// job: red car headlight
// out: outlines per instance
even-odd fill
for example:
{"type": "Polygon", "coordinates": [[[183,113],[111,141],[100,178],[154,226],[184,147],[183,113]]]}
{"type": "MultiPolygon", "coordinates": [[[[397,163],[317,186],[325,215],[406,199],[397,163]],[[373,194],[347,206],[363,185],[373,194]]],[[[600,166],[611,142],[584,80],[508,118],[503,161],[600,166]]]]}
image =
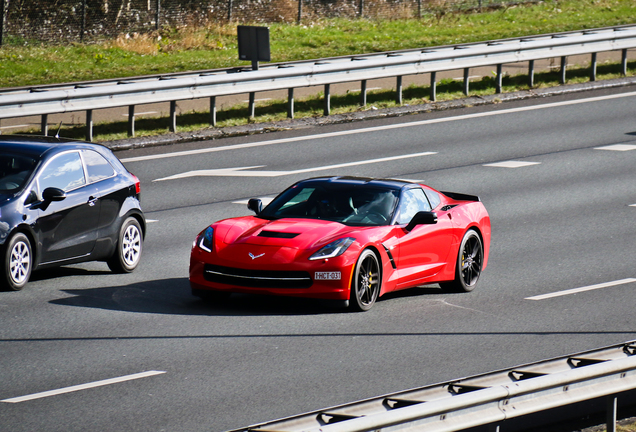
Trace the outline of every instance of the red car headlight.
{"type": "Polygon", "coordinates": [[[354,238],[348,237],[346,238],[342,238],[332,242],[325,246],[311,256],[308,260],[316,260],[332,258],[339,256],[344,253],[347,249],[355,240],[354,238]]]}
{"type": "Polygon", "coordinates": [[[200,234],[196,241],[196,242],[201,249],[207,252],[212,252],[213,246],[213,240],[214,230],[212,227],[208,227],[204,232],[200,234]]]}

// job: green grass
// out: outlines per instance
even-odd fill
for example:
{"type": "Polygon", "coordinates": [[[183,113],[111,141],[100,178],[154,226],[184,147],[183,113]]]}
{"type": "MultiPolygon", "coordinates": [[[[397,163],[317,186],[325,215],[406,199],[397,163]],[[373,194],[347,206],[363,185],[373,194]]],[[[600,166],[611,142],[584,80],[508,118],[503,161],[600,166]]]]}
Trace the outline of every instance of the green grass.
{"type": "MultiPolygon", "coordinates": [[[[549,0],[541,3],[515,6],[478,12],[428,14],[421,19],[399,20],[336,19],[294,24],[275,23],[270,26],[272,62],[280,62],[453,44],[635,23],[636,19],[636,3],[632,0],[549,0]]],[[[250,65],[238,60],[235,24],[187,30],[167,29],[157,33],[92,44],[49,45],[9,38],[0,49],[0,87],[32,86],[40,84],[68,82],[250,65]]],[[[217,112],[218,127],[283,119],[286,115],[286,101],[274,101],[257,107],[257,118],[247,121],[247,106],[239,106],[217,112]]],[[[333,95],[331,99],[333,114],[364,109],[395,106],[393,91],[369,92],[367,108],[358,107],[359,94],[333,95]]],[[[126,123],[112,124],[96,124],[94,131],[96,141],[126,138],[126,123]]],[[[207,113],[185,113],[178,117],[178,131],[188,131],[209,127],[207,113]]],[[[137,135],[155,135],[167,132],[167,119],[137,119],[135,127],[137,135]]],[[[296,118],[322,115],[322,99],[314,97],[294,103],[296,118]]],[[[438,85],[438,101],[463,97],[461,83],[443,82],[438,85]]],[[[404,104],[426,103],[429,89],[411,87],[404,90],[404,104]]],[[[494,79],[487,77],[471,84],[471,95],[494,94],[494,79]]],[[[527,77],[504,78],[504,92],[527,89],[527,77]]],[[[619,76],[618,66],[613,65],[599,65],[598,80],[619,76]]],[[[536,86],[558,85],[558,74],[536,74],[536,86]]],[[[568,70],[568,82],[587,81],[589,72],[585,70],[568,70]]],[[[65,129],[65,135],[84,137],[84,125],[65,129]]]]}

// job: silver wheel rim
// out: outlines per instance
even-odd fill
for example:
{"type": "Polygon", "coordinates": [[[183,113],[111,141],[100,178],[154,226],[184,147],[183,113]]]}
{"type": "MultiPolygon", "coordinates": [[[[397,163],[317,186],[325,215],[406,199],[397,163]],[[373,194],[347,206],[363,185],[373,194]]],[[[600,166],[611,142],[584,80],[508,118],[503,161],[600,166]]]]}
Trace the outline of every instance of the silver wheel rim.
{"type": "Polygon", "coordinates": [[[10,258],[10,272],[12,280],[17,284],[23,284],[27,279],[30,268],[30,252],[26,243],[22,241],[18,241],[13,247],[10,258]]]}
{"type": "Polygon", "coordinates": [[[129,267],[131,267],[135,265],[139,259],[141,251],[141,236],[139,231],[135,225],[131,225],[127,227],[122,239],[122,258],[125,264],[129,267]]]}

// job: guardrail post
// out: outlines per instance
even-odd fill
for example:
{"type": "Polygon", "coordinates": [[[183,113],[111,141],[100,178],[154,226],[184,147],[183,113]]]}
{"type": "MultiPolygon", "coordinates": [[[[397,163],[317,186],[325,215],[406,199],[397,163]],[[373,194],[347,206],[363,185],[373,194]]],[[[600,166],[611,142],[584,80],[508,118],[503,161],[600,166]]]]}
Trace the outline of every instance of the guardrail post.
{"type": "Polygon", "coordinates": [[[297,23],[300,24],[302,15],[302,0],[298,0],[298,10],[297,23]]]}
{"type": "Polygon", "coordinates": [[[500,425],[499,423],[495,423],[493,424],[489,424],[488,427],[488,432],[500,432],[500,425]]]}
{"type": "Polygon", "coordinates": [[[0,0],[0,46],[4,45],[3,44],[4,27],[5,21],[5,14],[6,0],[0,0]]]}
{"type": "Polygon", "coordinates": [[[228,21],[231,21],[232,19],[232,0],[228,0],[228,21]]]}
{"type": "Polygon", "coordinates": [[[170,104],[170,123],[169,128],[170,132],[176,132],[176,101],[171,101],[170,104]]]}
{"type": "Polygon", "coordinates": [[[616,395],[607,396],[607,403],[606,432],[616,432],[617,407],[617,399],[616,395]]]}
{"type": "Polygon", "coordinates": [[[93,141],[93,110],[87,110],[86,113],[86,141],[91,142],[93,141]]]}
{"type": "Polygon", "coordinates": [[[433,102],[437,101],[436,100],[436,72],[431,72],[430,77],[430,100],[433,102]]]}
{"type": "Polygon", "coordinates": [[[161,2],[160,0],[156,0],[156,30],[159,30],[160,28],[160,16],[161,6],[161,2]]]}
{"type": "Polygon", "coordinates": [[[528,80],[529,78],[528,84],[530,88],[533,88],[534,86],[534,60],[530,60],[528,66],[528,80]]]}
{"type": "Polygon", "coordinates": [[[597,69],[597,53],[592,53],[591,56],[591,64],[590,81],[596,81],[597,69]]]}
{"type": "Polygon", "coordinates": [[[217,123],[216,112],[216,96],[212,96],[211,98],[210,96],[210,124],[212,127],[216,127],[217,123]]]}
{"type": "Polygon", "coordinates": [[[496,93],[498,94],[502,92],[502,64],[499,64],[495,67],[497,67],[496,84],[496,93]]]}
{"type": "Polygon", "coordinates": [[[623,49],[622,52],[622,56],[621,65],[623,77],[627,75],[627,49],[623,49]]]}
{"type": "Polygon", "coordinates": [[[249,104],[248,108],[249,114],[248,114],[250,119],[253,119],[255,116],[255,92],[250,92],[249,95],[249,104]]]}
{"type": "Polygon", "coordinates": [[[361,94],[360,105],[364,108],[367,104],[367,80],[362,80],[361,83],[361,94]]]}
{"type": "Polygon", "coordinates": [[[135,133],[135,106],[131,104],[128,108],[128,128],[127,133],[129,137],[134,137],[135,133]]]}
{"type": "Polygon", "coordinates": [[[560,70],[560,75],[561,73],[560,79],[560,83],[565,85],[566,81],[566,73],[567,59],[566,55],[561,57],[560,70]]]}
{"type": "Polygon", "coordinates": [[[287,118],[293,119],[294,117],[294,89],[289,87],[288,92],[287,115],[287,118]]]}
{"type": "Polygon", "coordinates": [[[466,96],[470,95],[469,94],[469,68],[465,68],[464,71],[464,87],[463,91],[466,96]]]}
{"type": "Polygon", "coordinates": [[[396,80],[396,104],[401,105],[402,105],[403,101],[402,94],[402,86],[403,78],[402,76],[398,76],[396,80]]]}
{"type": "Polygon", "coordinates": [[[41,131],[42,135],[47,136],[48,136],[48,114],[43,114],[41,117],[41,131]]]}
{"type": "Polygon", "coordinates": [[[330,84],[325,84],[324,89],[324,115],[329,115],[330,113],[330,84]]]}
{"type": "Polygon", "coordinates": [[[83,0],[82,3],[82,17],[80,35],[80,43],[84,42],[83,41],[85,31],[86,23],[86,14],[87,0],[83,0]]]}

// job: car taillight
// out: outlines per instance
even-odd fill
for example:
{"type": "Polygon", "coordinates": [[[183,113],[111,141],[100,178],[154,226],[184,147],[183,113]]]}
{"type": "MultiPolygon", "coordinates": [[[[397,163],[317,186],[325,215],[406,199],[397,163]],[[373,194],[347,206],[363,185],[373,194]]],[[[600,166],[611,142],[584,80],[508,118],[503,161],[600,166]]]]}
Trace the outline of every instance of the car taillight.
{"type": "Polygon", "coordinates": [[[141,193],[140,192],[140,180],[135,175],[131,173],[131,175],[135,181],[135,189],[137,194],[141,193]]]}

